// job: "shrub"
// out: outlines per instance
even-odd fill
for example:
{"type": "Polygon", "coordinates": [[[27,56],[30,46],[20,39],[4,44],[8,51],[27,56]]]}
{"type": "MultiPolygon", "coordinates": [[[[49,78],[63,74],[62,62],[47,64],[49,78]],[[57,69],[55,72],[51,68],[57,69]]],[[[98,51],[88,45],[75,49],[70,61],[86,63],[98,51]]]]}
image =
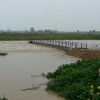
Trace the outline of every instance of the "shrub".
{"type": "Polygon", "coordinates": [[[4,97],[1,99],[0,97],[0,100],[9,100],[4,97]]]}
{"type": "Polygon", "coordinates": [[[100,100],[100,69],[99,71],[100,67],[100,58],[93,58],[95,59],[84,60],[84,59],[80,61],[79,59],[76,63],[69,64],[65,64],[61,66],[59,66],[57,70],[52,73],[50,71],[46,76],[47,78],[51,78],[54,80],[50,80],[47,84],[47,86],[46,90],[51,90],[56,92],[61,96],[65,97],[66,99],[75,100],[92,100],[92,99],[96,100],[100,100]]]}

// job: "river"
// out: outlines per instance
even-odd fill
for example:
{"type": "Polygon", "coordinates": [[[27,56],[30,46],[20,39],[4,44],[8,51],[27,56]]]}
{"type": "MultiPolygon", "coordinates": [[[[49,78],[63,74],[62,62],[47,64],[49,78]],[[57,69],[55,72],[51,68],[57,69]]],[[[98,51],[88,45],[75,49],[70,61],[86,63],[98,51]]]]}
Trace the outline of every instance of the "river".
{"type": "Polygon", "coordinates": [[[59,66],[63,64],[68,64],[76,62],[79,58],[74,57],[66,55],[65,55],[64,51],[61,51],[56,49],[39,46],[32,44],[28,44],[27,41],[0,41],[0,52],[5,52],[9,54],[5,56],[0,56],[0,98],[2,98],[4,96],[10,100],[63,100],[63,98],[58,97],[60,96],[53,95],[48,92],[45,91],[46,85],[45,85],[48,81],[48,80],[40,75],[43,73],[53,72],[59,66]],[[40,86],[38,89],[33,90],[21,91],[24,89],[35,87],[37,87],[40,86]]]}

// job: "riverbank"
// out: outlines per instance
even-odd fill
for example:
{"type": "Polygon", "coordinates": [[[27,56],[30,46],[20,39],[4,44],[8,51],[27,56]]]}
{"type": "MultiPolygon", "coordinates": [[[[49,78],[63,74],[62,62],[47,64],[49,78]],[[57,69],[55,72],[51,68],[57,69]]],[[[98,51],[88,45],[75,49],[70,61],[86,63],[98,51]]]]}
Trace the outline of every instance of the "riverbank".
{"type": "Polygon", "coordinates": [[[84,59],[88,59],[93,58],[100,57],[100,50],[88,50],[84,49],[86,50],[77,49],[76,50],[72,50],[65,52],[66,54],[72,56],[84,59]]]}

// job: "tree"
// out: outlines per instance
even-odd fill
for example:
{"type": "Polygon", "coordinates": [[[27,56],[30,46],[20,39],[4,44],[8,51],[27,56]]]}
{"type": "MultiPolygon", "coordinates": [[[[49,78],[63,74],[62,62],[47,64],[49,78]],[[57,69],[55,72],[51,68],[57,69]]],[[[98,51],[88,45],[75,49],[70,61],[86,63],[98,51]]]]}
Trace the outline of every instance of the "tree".
{"type": "Polygon", "coordinates": [[[35,31],[33,27],[30,28],[31,33],[33,33],[35,31]]]}
{"type": "Polygon", "coordinates": [[[79,33],[79,30],[77,30],[77,33],[79,33]]]}
{"type": "Polygon", "coordinates": [[[12,31],[9,29],[7,29],[7,32],[10,33],[12,31]]]}
{"type": "Polygon", "coordinates": [[[95,32],[95,30],[92,31],[95,32]]]}

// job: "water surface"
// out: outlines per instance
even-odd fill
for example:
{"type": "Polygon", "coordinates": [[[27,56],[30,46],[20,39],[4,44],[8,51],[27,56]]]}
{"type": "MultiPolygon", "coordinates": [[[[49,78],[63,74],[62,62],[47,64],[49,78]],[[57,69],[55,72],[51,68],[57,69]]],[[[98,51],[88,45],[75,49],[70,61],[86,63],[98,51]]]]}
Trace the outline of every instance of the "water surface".
{"type": "Polygon", "coordinates": [[[56,50],[56,49],[39,46],[34,45],[32,44],[28,44],[27,41],[4,41],[0,42],[0,43],[0,52],[8,52],[8,55],[3,57],[1,55],[0,58],[0,95],[1,99],[4,95],[10,100],[61,100],[64,98],[61,98],[55,95],[51,95],[51,94],[45,91],[46,85],[41,85],[40,88],[39,88],[35,90],[21,91],[23,89],[30,88],[34,86],[35,87],[39,86],[40,84],[44,84],[48,82],[48,80],[40,75],[43,73],[53,72],[59,66],[63,64],[67,64],[75,62],[79,59],[71,56],[64,55],[66,54],[62,51],[56,50]]]}

